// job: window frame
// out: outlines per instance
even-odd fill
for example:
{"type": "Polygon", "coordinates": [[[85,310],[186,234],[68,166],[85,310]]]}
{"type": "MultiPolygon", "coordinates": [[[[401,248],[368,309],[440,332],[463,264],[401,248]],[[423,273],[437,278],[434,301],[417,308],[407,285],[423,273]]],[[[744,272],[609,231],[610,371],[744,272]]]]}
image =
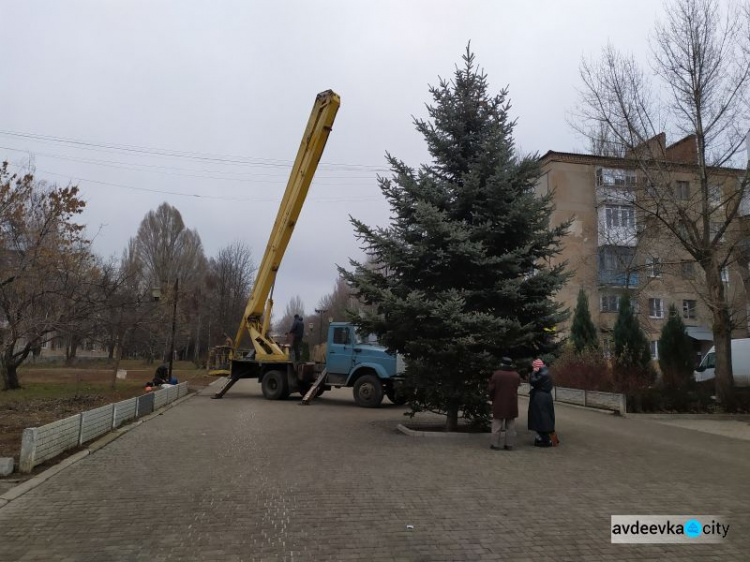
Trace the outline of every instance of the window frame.
{"type": "Polygon", "coordinates": [[[693,299],[682,299],[682,319],[690,319],[692,320],[697,319],[697,300],[693,299]],[[689,304],[692,303],[692,306],[689,304]]]}
{"type": "Polygon", "coordinates": [[[656,319],[664,319],[664,299],[659,297],[653,297],[649,299],[649,318],[656,319]],[[654,305],[658,303],[658,307],[654,305]]]}

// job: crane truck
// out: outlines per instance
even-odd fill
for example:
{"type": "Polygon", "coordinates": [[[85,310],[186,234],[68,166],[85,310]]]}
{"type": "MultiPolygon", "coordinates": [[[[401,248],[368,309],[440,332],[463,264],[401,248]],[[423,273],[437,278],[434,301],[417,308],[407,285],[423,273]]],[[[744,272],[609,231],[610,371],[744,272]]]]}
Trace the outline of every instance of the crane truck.
{"type": "Polygon", "coordinates": [[[277,273],[322,154],[340,104],[340,97],[330,90],[318,94],[305,130],[251,293],[235,338],[226,345],[213,348],[209,356],[209,373],[228,375],[227,383],[212,397],[219,399],[241,378],[255,378],[260,382],[264,398],[271,400],[287,399],[292,393],[300,392],[304,404],[333,387],[352,387],[356,404],[365,407],[376,407],[380,405],[384,395],[396,404],[403,404],[405,400],[399,390],[403,365],[399,358],[389,353],[382,346],[364,341],[352,324],[334,321],[329,325],[325,362],[297,363],[291,360],[288,349],[278,344],[269,333],[269,325],[273,302],[273,289],[277,273]],[[240,350],[240,343],[246,332],[249,336],[253,348],[240,350]]]}

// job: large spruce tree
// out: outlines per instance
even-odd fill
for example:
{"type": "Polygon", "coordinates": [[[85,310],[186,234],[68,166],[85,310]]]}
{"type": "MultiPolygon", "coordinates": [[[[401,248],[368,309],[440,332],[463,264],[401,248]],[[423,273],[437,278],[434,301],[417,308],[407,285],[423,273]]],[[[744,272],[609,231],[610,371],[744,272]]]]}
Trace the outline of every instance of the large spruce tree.
{"type": "Polygon", "coordinates": [[[415,119],[416,129],[423,135],[433,162],[415,170],[388,154],[393,178],[379,178],[380,187],[391,207],[391,224],[385,228],[372,228],[353,218],[356,234],[371,261],[367,264],[351,261],[353,270],[340,272],[370,310],[353,320],[365,331],[376,333],[390,349],[405,354],[412,412],[428,410],[447,414],[447,430],[455,429],[459,415],[468,420],[487,419],[489,412],[486,393],[488,377],[503,354],[520,360],[549,350],[550,342],[545,328],[553,328],[564,315],[552,297],[565,281],[564,264],[549,265],[549,259],[558,254],[567,223],[550,228],[551,196],[533,193],[541,171],[535,156],[519,157],[515,150],[507,88],[491,96],[486,75],[475,65],[474,54],[467,48],[462,67],[456,69],[452,81],[443,80],[430,90],[434,104],[427,107],[429,120],[415,119]]]}
{"type": "Polygon", "coordinates": [[[586,348],[593,349],[598,349],[599,345],[596,328],[591,319],[587,294],[582,287],[579,291],[577,302],[571,326],[571,339],[576,351],[580,353],[586,348]]]}

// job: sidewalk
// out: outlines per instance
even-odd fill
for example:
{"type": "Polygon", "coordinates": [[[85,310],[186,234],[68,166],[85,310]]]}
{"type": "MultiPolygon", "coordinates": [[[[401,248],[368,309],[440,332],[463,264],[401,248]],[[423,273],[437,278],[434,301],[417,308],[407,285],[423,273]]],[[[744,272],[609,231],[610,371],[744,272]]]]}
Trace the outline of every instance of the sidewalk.
{"type": "Polygon", "coordinates": [[[388,405],[375,410],[354,407],[350,390],[331,391],[308,407],[298,407],[298,399],[272,403],[263,399],[256,381],[241,381],[221,400],[209,400],[208,393],[191,399],[125,434],[0,510],[0,561],[343,560],[660,560],[747,560],[749,549],[750,445],[746,442],[646,420],[622,418],[556,404],[561,446],[555,449],[535,449],[522,412],[518,448],[512,452],[491,452],[488,439],[413,439],[394,430],[406,409],[388,405]],[[729,517],[736,531],[721,545],[611,545],[609,527],[611,514],[715,514],[729,517]]]}

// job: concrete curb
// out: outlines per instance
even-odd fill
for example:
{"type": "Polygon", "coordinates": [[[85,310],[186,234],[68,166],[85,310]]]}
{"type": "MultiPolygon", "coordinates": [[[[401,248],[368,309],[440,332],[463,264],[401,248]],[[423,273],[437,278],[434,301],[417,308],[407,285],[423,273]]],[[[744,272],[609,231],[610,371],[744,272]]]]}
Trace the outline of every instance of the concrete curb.
{"type": "Polygon", "coordinates": [[[703,420],[726,421],[750,421],[750,414],[657,414],[635,413],[628,413],[626,417],[636,419],[674,420],[703,420]]]}
{"type": "Polygon", "coordinates": [[[39,474],[0,495],[0,509],[46,481],[65,469],[107,445],[128,432],[154,417],[161,415],[169,409],[197,395],[197,393],[190,393],[166,405],[159,410],[147,415],[124,427],[115,430],[88,445],[86,449],[74,454],[39,474]]]}
{"type": "Polygon", "coordinates": [[[419,431],[410,429],[402,424],[398,424],[397,429],[409,437],[422,438],[462,439],[469,437],[487,437],[491,434],[488,432],[473,433],[459,432],[447,432],[425,431],[419,431]]]}

